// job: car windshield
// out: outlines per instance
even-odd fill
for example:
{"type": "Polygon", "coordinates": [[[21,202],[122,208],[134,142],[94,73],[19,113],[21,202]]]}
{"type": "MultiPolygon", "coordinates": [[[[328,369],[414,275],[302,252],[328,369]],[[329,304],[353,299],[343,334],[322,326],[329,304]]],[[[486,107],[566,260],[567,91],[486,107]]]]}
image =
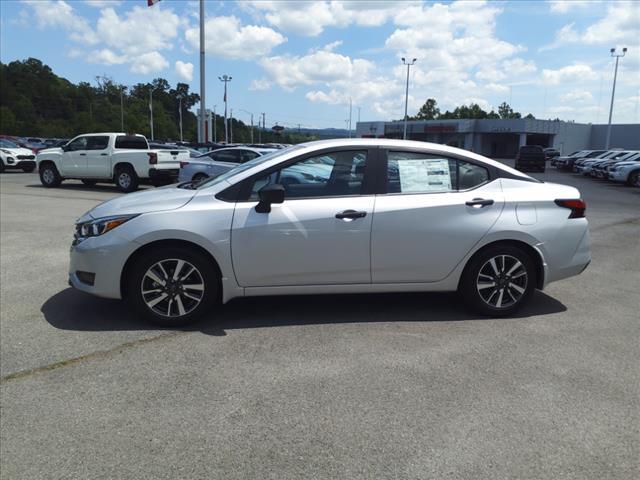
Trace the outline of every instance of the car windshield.
{"type": "Polygon", "coordinates": [[[222,174],[200,184],[195,189],[201,189],[210,187],[227,180],[240,173],[250,169],[264,162],[296,150],[305,148],[301,146],[294,146],[275,151],[246,162],[235,167],[222,174]]]}
{"type": "Polygon", "coordinates": [[[0,146],[6,148],[19,148],[18,145],[8,140],[4,139],[0,139],[0,146]]]}

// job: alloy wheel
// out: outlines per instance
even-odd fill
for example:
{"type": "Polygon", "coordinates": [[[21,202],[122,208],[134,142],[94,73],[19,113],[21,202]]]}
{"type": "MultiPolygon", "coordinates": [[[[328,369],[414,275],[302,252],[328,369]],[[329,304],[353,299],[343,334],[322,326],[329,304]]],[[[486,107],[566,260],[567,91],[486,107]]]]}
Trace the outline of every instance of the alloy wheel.
{"type": "Polygon", "coordinates": [[[42,172],[42,178],[46,184],[52,184],[55,180],[55,176],[53,171],[49,168],[45,168],[42,172]]]}
{"type": "Polygon", "coordinates": [[[155,313],[164,317],[182,317],[196,309],[203,299],[205,291],[205,286],[202,274],[193,264],[181,259],[166,259],[157,262],[150,267],[143,276],[140,288],[143,300],[148,308],[155,313]]]}
{"type": "Polygon", "coordinates": [[[130,187],[132,180],[130,174],[126,172],[123,172],[118,175],[118,185],[124,189],[128,189],[130,187]]]}
{"type": "Polygon", "coordinates": [[[476,281],[476,287],[479,294],[482,299],[487,305],[498,309],[511,307],[519,301],[526,292],[528,278],[527,271],[523,263],[515,257],[508,255],[498,255],[486,261],[479,271],[476,281]]]}

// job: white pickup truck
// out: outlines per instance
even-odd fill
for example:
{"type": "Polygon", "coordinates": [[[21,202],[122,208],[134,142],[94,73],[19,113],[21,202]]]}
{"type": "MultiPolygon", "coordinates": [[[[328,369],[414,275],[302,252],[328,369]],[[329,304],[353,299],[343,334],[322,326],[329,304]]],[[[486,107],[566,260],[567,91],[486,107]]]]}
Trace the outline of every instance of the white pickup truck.
{"type": "Polygon", "coordinates": [[[51,148],[40,151],[36,158],[37,166],[42,184],[46,187],[57,187],[65,179],[79,179],[87,185],[103,182],[115,183],[120,191],[129,192],[136,190],[140,182],[149,182],[155,185],[177,182],[181,162],[189,159],[189,150],[150,150],[145,136],[120,133],[96,133],[77,136],[60,148],[51,148]]]}

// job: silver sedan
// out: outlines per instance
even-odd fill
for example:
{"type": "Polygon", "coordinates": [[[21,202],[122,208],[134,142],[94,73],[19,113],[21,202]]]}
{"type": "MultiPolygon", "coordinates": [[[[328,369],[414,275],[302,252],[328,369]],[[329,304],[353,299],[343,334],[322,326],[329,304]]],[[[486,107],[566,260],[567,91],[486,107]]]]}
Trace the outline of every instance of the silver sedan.
{"type": "Polygon", "coordinates": [[[230,147],[211,151],[185,162],[181,162],[179,176],[179,182],[190,182],[199,183],[207,179],[221,174],[241,164],[272,152],[278,151],[276,149],[243,147],[230,147]]]}
{"type": "Polygon", "coordinates": [[[295,146],[250,161],[199,185],[185,184],[126,195],[98,205],[78,220],[68,276],[74,288],[106,298],[127,298],[135,310],[152,321],[164,325],[186,324],[217,305],[236,297],[268,295],[449,291],[458,291],[467,304],[484,315],[510,315],[531,300],[534,290],[581,273],[591,260],[586,206],[576,188],[537,180],[491,159],[460,149],[429,143],[379,139],[343,139],[314,142],[295,146]]]}

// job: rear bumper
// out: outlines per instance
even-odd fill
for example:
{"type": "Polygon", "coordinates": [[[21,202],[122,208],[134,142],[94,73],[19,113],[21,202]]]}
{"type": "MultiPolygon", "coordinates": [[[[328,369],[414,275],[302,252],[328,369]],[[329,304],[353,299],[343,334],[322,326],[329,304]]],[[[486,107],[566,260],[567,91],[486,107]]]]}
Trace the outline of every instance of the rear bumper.
{"type": "Polygon", "coordinates": [[[148,173],[150,179],[152,183],[158,183],[167,184],[176,183],[178,180],[180,169],[178,168],[164,169],[150,168],[148,173]]]}

